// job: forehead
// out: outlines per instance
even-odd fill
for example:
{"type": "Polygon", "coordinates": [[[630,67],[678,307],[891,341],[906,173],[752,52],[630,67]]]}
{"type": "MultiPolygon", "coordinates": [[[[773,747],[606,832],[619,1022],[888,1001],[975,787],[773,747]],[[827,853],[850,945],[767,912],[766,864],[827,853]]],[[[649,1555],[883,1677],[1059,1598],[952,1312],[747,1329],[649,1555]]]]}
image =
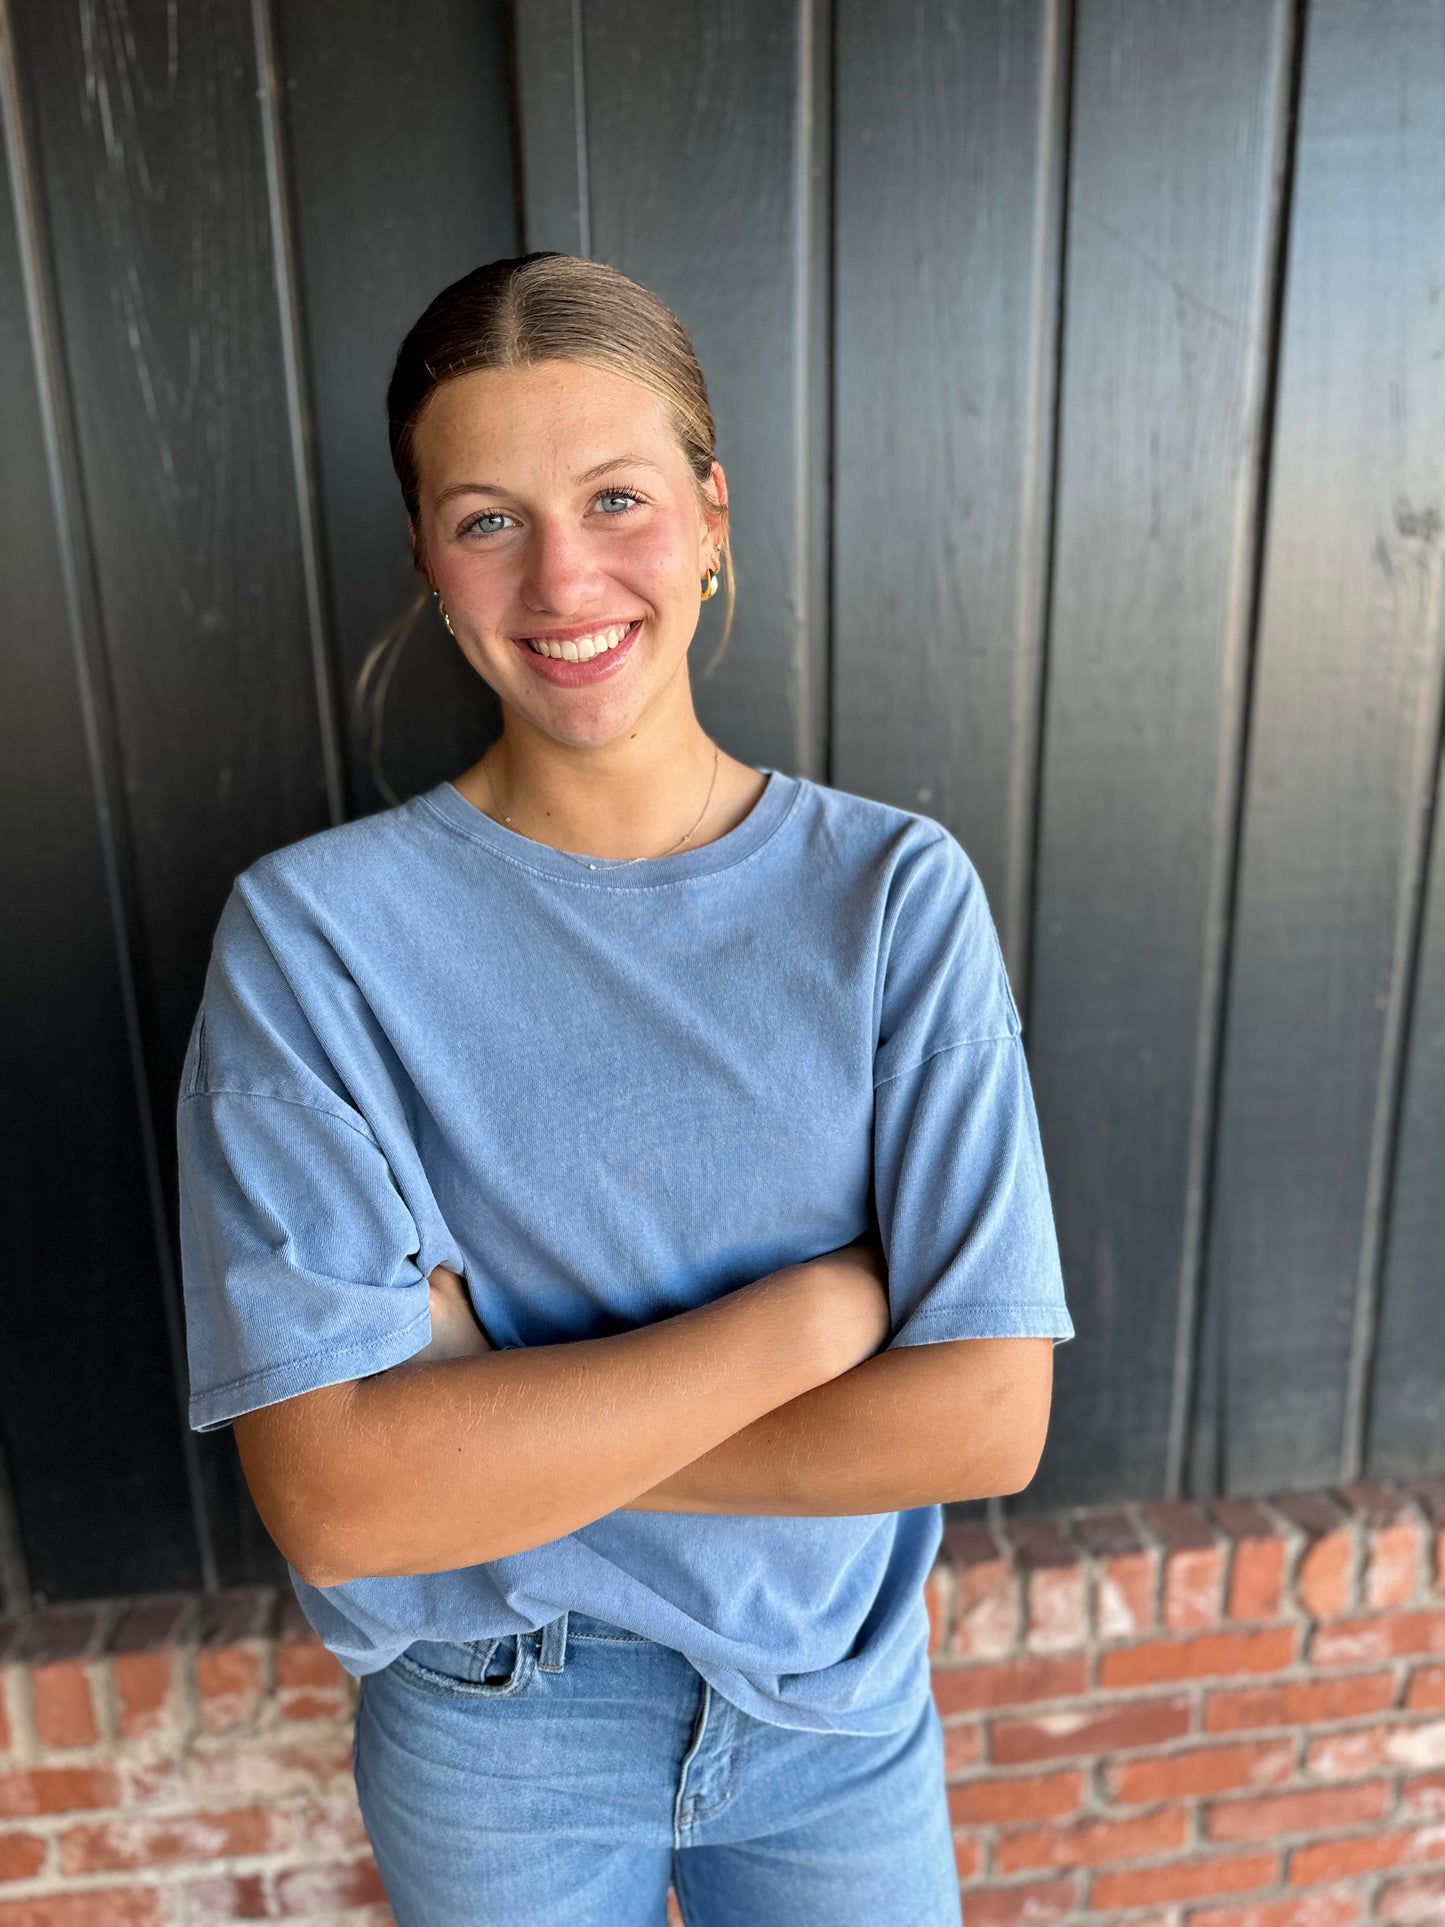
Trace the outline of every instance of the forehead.
{"type": "Polygon", "coordinates": [[[419,467],[437,487],[445,484],[453,464],[487,460],[565,479],[623,452],[644,454],[661,465],[682,464],[663,400],[644,385],[608,370],[577,363],[555,361],[504,369],[479,369],[443,382],[431,393],[417,421],[413,443],[419,467]]]}

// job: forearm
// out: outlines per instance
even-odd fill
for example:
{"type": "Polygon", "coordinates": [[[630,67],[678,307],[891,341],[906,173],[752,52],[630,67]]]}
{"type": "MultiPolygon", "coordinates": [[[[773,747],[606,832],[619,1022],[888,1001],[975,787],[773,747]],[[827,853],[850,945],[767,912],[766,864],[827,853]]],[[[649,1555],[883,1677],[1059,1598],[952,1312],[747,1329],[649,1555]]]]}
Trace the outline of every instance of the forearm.
{"type": "MultiPolygon", "coordinates": [[[[621,1507],[761,1416],[847,1366],[823,1337],[795,1280],[785,1272],[653,1325],[598,1339],[406,1363],[343,1388],[347,1396],[315,1411],[329,1435],[302,1493],[312,1583],[456,1569],[544,1544],[621,1507]]],[[[287,1453],[293,1477],[306,1452],[298,1440],[287,1453]]]]}
{"type": "Polygon", "coordinates": [[[803,1516],[866,1514],[1017,1491],[1031,1479],[1047,1417],[1047,1402],[1017,1396],[1017,1380],[1006,1371],[1007,1355],[994,1340],[982,1339],[887,1350],[770,1411],[626,1504],[623,1509],[729,1514],[803,1516]]]}

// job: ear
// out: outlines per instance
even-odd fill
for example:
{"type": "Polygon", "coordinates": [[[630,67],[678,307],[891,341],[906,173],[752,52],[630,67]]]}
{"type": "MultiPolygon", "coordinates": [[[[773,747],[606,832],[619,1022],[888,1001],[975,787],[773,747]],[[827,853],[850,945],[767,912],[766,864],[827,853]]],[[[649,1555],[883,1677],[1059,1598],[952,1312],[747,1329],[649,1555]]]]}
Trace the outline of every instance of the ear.
{"type": "Polygon", "coordinates": [[[727,540],[729,520],[726,476],[720,463],[714,460],[709,475],[702,483],[703,493],[713,512],[707,516],[703,539],[704,547],[721,546],[727,540]]]}

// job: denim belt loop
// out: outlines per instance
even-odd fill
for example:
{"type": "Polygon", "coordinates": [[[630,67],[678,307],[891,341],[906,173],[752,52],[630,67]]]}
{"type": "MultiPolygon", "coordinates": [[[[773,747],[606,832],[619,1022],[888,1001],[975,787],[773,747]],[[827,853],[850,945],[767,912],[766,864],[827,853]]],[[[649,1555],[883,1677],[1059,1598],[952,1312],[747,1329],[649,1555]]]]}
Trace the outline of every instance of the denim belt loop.
{"type": "Polygon", "coordinates": [[[539,1671],[559,1672],[564,1669],[565,1660],[568,1614],[565,1610],[559,1617],[548,1623],[541,1629],[539,1651],[539,1671]]]}

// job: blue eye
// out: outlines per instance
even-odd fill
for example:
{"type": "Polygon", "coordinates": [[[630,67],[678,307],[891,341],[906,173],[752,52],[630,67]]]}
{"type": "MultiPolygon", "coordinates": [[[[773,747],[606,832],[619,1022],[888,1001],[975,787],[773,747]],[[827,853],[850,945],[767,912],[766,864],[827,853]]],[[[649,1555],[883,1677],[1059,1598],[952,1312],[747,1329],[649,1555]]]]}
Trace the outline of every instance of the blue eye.
{"type": "MultiPolygon", "coordinates": [[[[511,519],[502,511],[481,512],[462,524],[457,532],[458,538],[473,536],[486,538],[502,532],[499,528],[482,526],[488,523],[503,523],[511,519]]],[[[607,489],[593,499],[599,503],[622,501],[630,505],[626,510],[604,511],[605,519],[621,519],[645,499],[640,493],[628,488],[607,489]]]]}

